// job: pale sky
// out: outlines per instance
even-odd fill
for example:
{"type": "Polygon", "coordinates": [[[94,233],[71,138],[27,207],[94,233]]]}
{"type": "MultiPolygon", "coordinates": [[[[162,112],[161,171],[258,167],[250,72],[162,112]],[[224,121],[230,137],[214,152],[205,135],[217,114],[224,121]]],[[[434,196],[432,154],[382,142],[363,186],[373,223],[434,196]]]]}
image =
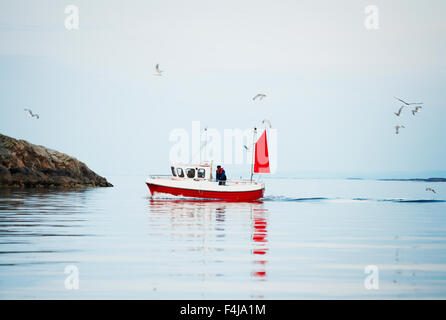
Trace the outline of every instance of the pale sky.
{"type": "Polygon", "coordinates": [[[403,173],[409,175],[446,171],[445,93],[446,89],[446,2],[442,0],[342,1],[104,1],[34,1],[0,0],[0,132],[52,148],[76,157],[101,174],[168,173],[170,143],[169,134],[175,127],[190,130],[192,121],[199,120],[205,125],[222,130],[228,128],[249,128],[267,118],[278,131],[278,174],[294,173],[298,176],[367,176],[403,173]],[[423,109],[414,117],[408,108],[399,119],[393,113],[402,105],[392,97],[397,96],[409,101],[424,101],[423,109]],[[79,30],[66,31],[64,9],[70,3],[79,7],[79,30]],[[379,30],[366,30],[364,8],[375,4],[379,10],[379,30]],[[23,110],[27,107],[40,114],[40,120],[27,118],[23,110]],[[159,63],[165,74],[161,77],[153,76],[155,63],[159,63]],[[260,91],[268,96],[255,104],[251,98],[260,91]],[[395,124],[405,124],[398,136],[394,132],[395,124]]]}

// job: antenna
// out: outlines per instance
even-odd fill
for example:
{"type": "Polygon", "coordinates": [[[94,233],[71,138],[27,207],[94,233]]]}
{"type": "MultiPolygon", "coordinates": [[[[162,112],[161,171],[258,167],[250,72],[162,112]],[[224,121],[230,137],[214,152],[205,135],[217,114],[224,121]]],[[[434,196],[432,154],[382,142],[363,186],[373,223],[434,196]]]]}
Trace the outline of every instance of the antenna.
{"type": "MultiPolygon", "coordinates": [[[[205,127],[204,129],[205,133],[205,137],[204,150],[204,161],[207,161],[205,160],[206,158],[205,159],[206,155],[207,137],[207,129],[209,128],[205,127]]],[[[200,163],[201,161],[201,156],[200,157],[200,163]]],[[[201,155],[201,151],[200,154],[201,155]]]]}
{"type": "Polygon", "coordinates": [[[253,134],[252,152],[252,158],[251,171],[251,175],[250,180],[252,183],[254,166],[255,156],[255,140],[257,129],[258,128],[254,127],[253,134]]]}

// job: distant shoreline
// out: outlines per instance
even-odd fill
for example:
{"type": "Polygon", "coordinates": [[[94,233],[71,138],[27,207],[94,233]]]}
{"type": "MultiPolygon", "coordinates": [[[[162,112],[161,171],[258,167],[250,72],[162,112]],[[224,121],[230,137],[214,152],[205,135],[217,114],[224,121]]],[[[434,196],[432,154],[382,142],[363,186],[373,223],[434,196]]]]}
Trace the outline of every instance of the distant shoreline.
{"type": "Polygon", "coordinates": [[[446,178],[433,177],[431,178],[385,178],[371,179],[363,178],[351,177],[347,177],[346,180],[366,180],[385,181],[401,181],[420,182],[446,182],[446,178]]]}
{"type": "Polygon", "coordinates": [[[370,178],[352,177],[348,177],[344,178],[340,177],[336,178],[314,177],[289,177],[279,176],[277,177],[264,177],[264,179],[300,179],[304,180],[306,179],[313,180],[311,179],[322,180],[342,180],[365,181],[396,181],[417,182],[446,182],[446,178],[435,177],[427,178],[370,178]]]}
{"type": "Polygon", "coordinates": [[[446,182],[446,178],[424,178],[426,179],[421,178],[417,178],[401,179],[397,179],[393,178],[391,179],[376,179],[379,181],[405,181],[424,182],[446,182]]]}

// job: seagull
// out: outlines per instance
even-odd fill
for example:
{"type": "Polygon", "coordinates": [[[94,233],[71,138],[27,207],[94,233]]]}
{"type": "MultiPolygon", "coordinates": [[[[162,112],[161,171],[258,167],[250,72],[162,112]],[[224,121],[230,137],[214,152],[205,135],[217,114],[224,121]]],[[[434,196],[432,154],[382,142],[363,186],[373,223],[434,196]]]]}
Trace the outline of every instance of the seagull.
{"type": "Polygon", "coordinates": [[[430,191],[434,193],[435,195],[436,191],[435,190],[429,187],[425,189],[427,190],[425,191],[430,191]]]}
{"type": "Polygon", "coordinates": [[[28,112],[29,117],[37,117],[35,118],[39,119],[39,115],[32,112],[32,110],[28,109],[25,108],[24,111],[28,112]]]}
{"type": "Polygon", "coordinates": [[[399,112],[395,112],[393,113],[397,116],[400,116],[402,111],[405,106],[401,106],[399,110],[397,111],[399,112]]]}
{"type": "Polygon", "coordinates": [[[159,69],[159,64],[156,64],[155,68],[155,72],[157,72],[153,75],[160,76],[161,76],[163,71],[159,69]]]}
{"type": "Polygon", "coordinates": [[[262,122],[262,124],[266,124],[265,123],[269,125],[270,129],[272,126],[270,121],[266,119],[265,118],[262,122]]]}
{"type": "Polygon", "coordinates": [[[396,99],[405,104],[405,106],[413,105],[418,104],[416,105],[423,104],[422,102],[414,103],[408,103],[403,100],[396,97],[393,97],[396,99]]]}
{"type": "Polygon", "coordinates": [[[415,109],[412,110],[412,114],[414,115],[419,112],[422,107],[420,106],[416,106],[415,109]]]}
{"type": "Polygon", "coordinates": [[[394,133],[399,134],[399,129],[401,128],[405,128],[405,126],[403,125],[399,125],[395,126],[395,128],[396,132],[394,133]]]}
{"type": "Polygon", "coordinates": [[[255,95],[252,100],[256,100],[258,98],[261,100],[266,97],[266,95],[261,93],[260,93],[256,95],[255,95]]]}

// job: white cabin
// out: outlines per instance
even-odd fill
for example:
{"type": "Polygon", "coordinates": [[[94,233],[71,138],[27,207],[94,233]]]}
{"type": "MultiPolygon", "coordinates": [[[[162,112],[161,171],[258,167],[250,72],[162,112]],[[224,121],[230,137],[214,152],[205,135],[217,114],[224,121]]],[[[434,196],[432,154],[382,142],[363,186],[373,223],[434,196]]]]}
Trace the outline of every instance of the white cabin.
{"type": "Polygon", "coordinates": [[[173,163],[171,166],[171,173],[173,177],[193,180],[199,181],[200,180],[213,180],[212,169],[212,163],[203,163],[198,165],[196,164],[180,164],[173,163]]]}

